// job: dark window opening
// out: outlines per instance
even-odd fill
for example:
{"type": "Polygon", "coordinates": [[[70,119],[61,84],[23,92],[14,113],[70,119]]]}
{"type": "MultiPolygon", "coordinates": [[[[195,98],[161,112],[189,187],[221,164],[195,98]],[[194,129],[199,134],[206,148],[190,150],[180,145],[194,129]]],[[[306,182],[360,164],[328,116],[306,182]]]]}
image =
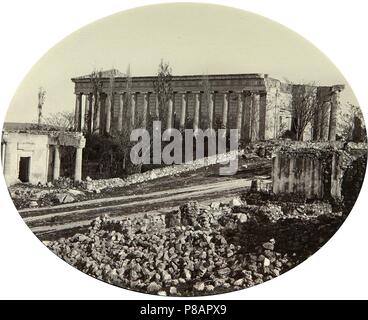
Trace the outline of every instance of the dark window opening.
{"type": "Polygon", "coordinates": [[[30,157],[21,157],[19,163],[19,180],[22,182],[29,182],[30,168],[30,157]]]}

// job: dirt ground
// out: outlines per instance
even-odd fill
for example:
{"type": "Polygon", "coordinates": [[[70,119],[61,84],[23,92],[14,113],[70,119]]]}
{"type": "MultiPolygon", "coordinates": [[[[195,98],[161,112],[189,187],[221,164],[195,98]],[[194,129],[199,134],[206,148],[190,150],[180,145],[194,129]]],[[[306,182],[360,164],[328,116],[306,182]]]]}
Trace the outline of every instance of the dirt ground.
{"type": "Polygon", "coordinates": [[[196,200],[200,203],[209,203],[229,199],[242,193],[250,186],[252,179],[258,178],[267,179],[271,173],[271,160],[262,158],[246,159],[241,158],[239,162],[239,170],[235,176],[219,176],[219,165],[214,165],[197,170],[154,180],[122,188],[105,189],[99,194],[87,194],[85,201],[49,207],[18,210],[20,215],[35,234],[42,240],[49,240],[69,236],[86,229],[93,219],[104,214],[114,217],[121,217],[133,214],[141,214],[154,211],[158,213],[167,212],[189,200],[196,200]]]}

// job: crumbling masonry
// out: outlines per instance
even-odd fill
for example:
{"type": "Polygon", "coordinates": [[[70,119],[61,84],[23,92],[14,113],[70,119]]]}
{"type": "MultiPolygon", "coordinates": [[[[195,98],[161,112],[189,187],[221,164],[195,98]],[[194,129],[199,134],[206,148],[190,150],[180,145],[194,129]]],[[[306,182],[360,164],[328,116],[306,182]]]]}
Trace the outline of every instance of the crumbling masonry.
{"type": "MultiPolygon", "coordinates": [[[[346,171],[354,161],[367,156],[368,147],[366,143],[352,143],[345,144],[341,142],[335,142],[305,143],[300,142],[289,145],[283,146],[276,151],[273,158],[272,173],[273,193],[278,194],[284,193],[295,194],[302,194],[308,199],[342,199],[342,188],[344,176],[346,171]]],[[[362,170],[364,176],[365,165],[362,170]]]]}

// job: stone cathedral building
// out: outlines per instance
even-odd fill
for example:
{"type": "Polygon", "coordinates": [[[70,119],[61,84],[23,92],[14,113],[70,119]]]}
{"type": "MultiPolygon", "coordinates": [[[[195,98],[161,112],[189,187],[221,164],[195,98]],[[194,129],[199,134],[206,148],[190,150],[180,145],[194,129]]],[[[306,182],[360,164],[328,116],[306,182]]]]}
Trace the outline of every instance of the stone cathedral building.
{"type": "MultiPolygon", "coordinates": [[[[296,103],[299,103],[297,97],[307,86],[289,84],[270,77],[266,74],[223,74],[219,75],[208,75],[205,82],[204,76],[198,75],[173,76],[171,83],[173,90],[173,97],[168,101],[164,124],[165,128],[175,128],[179,129],[190,128],[197,129],[218,128],[239,129],[241,134],[241,140],[248,142],[272,139],[278,138],[286,130],[294,130],[296,103]]],[[[155,76],[145,76],[133,77],[127,93],[127,78],[117,69],[100,72],[100,90],[97,101],[93,91],[93,86],[90,75],[76,77],[72,79],[75,85],[76,104],[75,111],[76,130],[99,134],[120,132],[126,128],[138,128],[146,127],[149,117],[154,115],[159,101],[154,89],[155,76]],[[130,99],[126,99],[126,94],[130,94],[130,99]]],[[[342,85],[312,87],[318,107],[318,111],[314,116],[313,123],[307,127],[304,133],[304,140],[336,140],[336,121],[340,92],[344,89],[342,85]]]]}

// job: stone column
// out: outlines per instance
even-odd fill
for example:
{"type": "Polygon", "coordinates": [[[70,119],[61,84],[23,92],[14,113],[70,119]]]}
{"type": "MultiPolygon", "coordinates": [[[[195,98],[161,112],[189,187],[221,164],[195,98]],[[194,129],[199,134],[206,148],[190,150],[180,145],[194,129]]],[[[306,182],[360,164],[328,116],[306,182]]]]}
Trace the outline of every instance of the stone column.
{"type": "Polygon", "coordinates": [[[260,112],[259,114],[260,106],[260,96],[259,92],[254,92],[252,95],[252,101],[251,120],[251,142],[259,140],[259,120],[260,112]]]}
{"type": "Polygon", "coordinates": [[[187,94],[185,91],[181,96],[181,109],[180,120],[180,124],[179,126],[180,130],[186,129],[185,128],[186,117],[187,101],[187,94]]]}
{"type": "Polygon", "coordinates": [[[94,126],[93,119],[94,115],[93,104],[93,96],[90,92],[87,96],[88,104],[88,108],[87,115],[88,113],[87,120],[87,129],[88,133],[93,133],[93,124],[94,126]]]}
{"type": "Polygon", "coordinates": [[[111,129],[111,115],[112,105],[113,101],[114,93],[112,93],[108,95],[107,94],[105,103],[106,109],[106,118],[105,129],[106,133],[110,133],[111,129]]]}
{"type": "Polygon", "coordinates": [[[149,98],[150,94],[149,92],[145,92],[143,98],[143,102],[142,119],[142,128],[146,128],[147,126],[147,114],[149,106],[149,98]]]}
{"type": "Polygon", "coordinates": [[[173,109],[173,97],[170,97],[168,101],[167,110],[166,125],[166,129],[171,129],[172,127],[173,109]]]}
{"type": "Polygon", "coordinates": [[[156,120],[158,120],[160,115],[158,114],[160,113],[159,106],[159,97],[157,93],[155,95],[155,116],[156,120]]]}
{"type": "Polygon", "coordinates": [[[59,145],[55,145],[54,148],[54,158],[53,175],[53,180],[55,180],[59,179],[60,175],[60,147],[59,145]]]}
{"type": "Polygon", "coordinates": [[[320,131],[320,140],[323,141],[328,141],[329,133],[330,116],[331,108],[331,104],[328,100],[327,102],[324,102],[322,106],[322,115],[320,131]]]}
{"type": "Polygon", "coordinates": [[[208,127],[209,129],[213,129],[214,117],[214,93],[212,92],[209,93],[208,102],[208,127]]]}
{"type": "Polygon", "coordinates": [[[269,114],[267,114],[267,97],[266,92],[261,92],[260,94],[259,115],[259,132],[258,139],[260,140],[271,139],[273,136],[272,132],[273,122],[273,117],[269,114]]]}
{"type": "Polygon", "coordinates": [[[271,137],[276,138],[278,138],[280,129],[279,113],[280,109],[278,101],[279,99],[279,92],[277,89],[275,96],[275,105],[273,108],[273,136],[271,137]]]}
{"type": "Polygon", "coordinates": [[[238,130],[239,140],[241,136],[242,127],[243,109],[243,93],[241,92],[240,91],[237,95],[237,114],[236,123],[236,127],[238,130]]]}
{"type": "Polygon", "coordinates": [[[97,129],[99,132],[100,124],[100,95],[98,94],[96,98],[94,95],[93,99],[94,107],[94,116],[93,131],[94,133],[97,129]]]}
{"type": "Polygon", "coordinates": [[[251,116],[252,102],[252,98],[250,92],[246,92],[245,95],[244,100],[243,115],[243,139],[247,142],[249,142],[251,137],[251,116]]]}
{"type": "Polygon", "coordinates": [[[80,182],[82,179],[82,162],[83,148],[79,147],[77,147],[76,150],[75,163],[74,180],[76,182],[80,182]]]}
{"type": "Polygon", "coordinates": [[[83,116],[82,123],[82,131],[84,132],[88,130],[88,125],[89,107],[88,98],[88,94],[84,94],[85,99],[84,104],[83,116]]]}
{"type": "Polygon", "coordinates": [[[130,114],[130,130],[133,130],[135,126],[135,119],[136,101],[136,93],[132,93],[131,95],[130,114]]]}
{"type": "Polygon", "coordinates": [[[340,106],[340,94],[339,90],[335,90],[332,94],[331,99],[331,105],[329,127],[329,141],[335,141],[336,139],[336,132],[337,116],[337,112],[340,106]]]}
{"type": "Polygon", "coordinates": [[[193,126],[193,130],[196,131],[199,129],[199,124],[200,106],[200,102],[201,96],[199,92],[196,92],[195,95],[195,107],[194,111],[193,126]]]}
{"type": "Polygon", "coordinates": [[[225,129],[227,128],[228,112],[229,92],[225,92],[223,95],[223,101],[222,124],[222,128],[225,129]]]}
{"type": "Polygon", "coordinates": [[[17,142],[13,141],[5,140],[6,142],[4,160],[4,173],[5,179],[7,186],[9,186],[17,181],[18,175],[18,165],[17,146],[17,142]]]}
{"type": "Polygon", "coordinates": [[[1,163],[3,171],[4,173],[4,168],[5,152],[5,145],[6,147],[5,143],[1,143],[1,163]]]}
{"type": "Polygon", "coordinates": [[[75,114],[75,131],[80,132],[82,127],[82,93],[77,93],[76,95],[75,114]]]}
{"type": "Polygon", "coordinates": [[[74,146],[76,147],[75,162],[74,181],[76,182],[80,182],[82,179],[82,174],[83,154],[83,149],[85,146],[86,141],[84,137],[80,135],[80,139],[78,145],[74,146]]]}
{"type": "Polygon", "coordinates": [[[104,94],[100,94],[99,97],[99,133],[102,134],[104,133],[106,126],[106,109],[105,111],[106,95],[104,94]]]}
{"type": "Polygon", "coordinates": [[[120,93],[119,96],[119,108],[118,113],[117,128],[118,132],[120,132],[121,134],[123,127],[123,121],[124,103],[124,93],[120,93]]]}

